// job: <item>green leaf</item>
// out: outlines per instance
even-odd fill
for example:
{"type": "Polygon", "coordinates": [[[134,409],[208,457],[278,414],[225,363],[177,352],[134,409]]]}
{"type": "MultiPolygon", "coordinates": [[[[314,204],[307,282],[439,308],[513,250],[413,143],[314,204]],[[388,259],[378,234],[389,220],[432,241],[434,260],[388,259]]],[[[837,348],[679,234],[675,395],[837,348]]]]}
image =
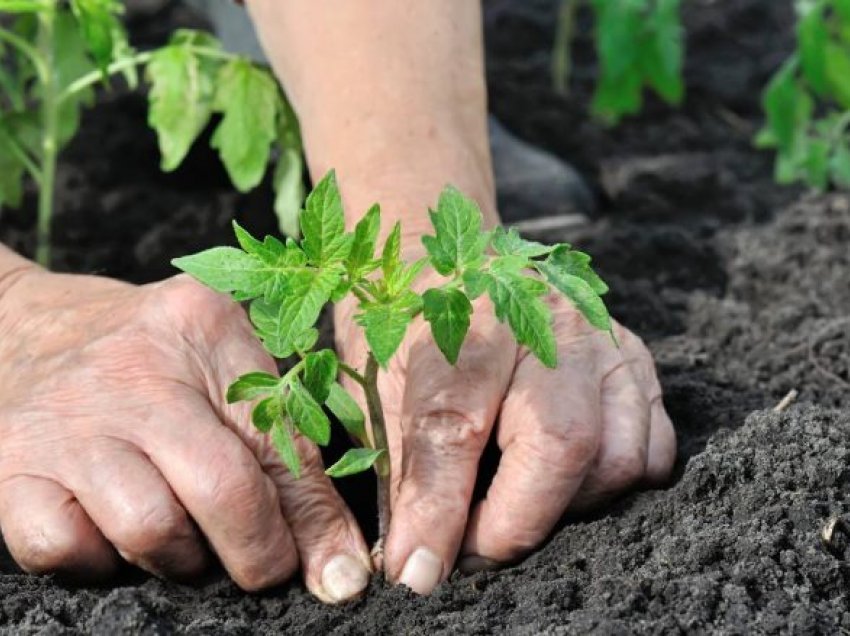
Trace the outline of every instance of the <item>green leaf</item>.
{"type": "Polygon", "coordinates": [[[226,293],[238,291],[244,294],[262,295],[269,278],[267,269],[257,257],[232,247],[215,247],[193,255],[181,257],[172,260],[172,265],[189,274],[207,286],[217,291],[226,293]]]}
{"type": "Polygon", "coordinates": [[[341,268],[332,268],[324,270],[303,270],[288,278],[286,291],[279,300],[272,302],[260,299],[251,302],[249,314],[254,325],[267,350],[274,356],[280,358],[288,357],[298,349],[297,343],[304,333],[315,325],[322,308],[329,300],[341,277],[341,268]]]}
{"type": "Polygon", "coordinates": [[[290,391],[286,399],[286,409],[296,428],[306,437],[316,443],[323,446],[327,445],[330,439],[330,421],[320,406],[297,378],[290,382],[290,391]]]}
{"type": "Polygon", "coordinates": [[[300,150],[292,147],[285,147],[280,150],[275,169],[273,180],[275,195],[274,209],[278,219],[281,232],[288,236],[299,237],[299,217],[305,194],[303,167],[303,162],[300,150]]]}
{"type": "Polygon", "coordinates": [[[211,146],[217,149],[233,183],[239,191],[246,192],[260,183],[266,171],[269,161],[271,145],[277,136],[276,125],[280,101],[280,91],[276,82],[269,72],[254,65],[246,59],[236,58],[227,63],[218,74],[213,109],[224,114],[212,137],[211,146]]]}
{"type": "Polygon", "coordinates": [[[826,74],[831,88],[831,92],[837,102],[845,109],[850,109],[850,50],[839,45],[829,42],[826,46],[825,54],[826,58],[826,74]]]}
{"type": "Polygon", "coordinates": [[[326,469],[325,473],[329,476],[335,478],[339,478],[359,473],[368,470],[385,451],[366,448],[350,449],[333,465],[326,469]]]}
{"type": "Polygon", "coordinates": [[[331,387],[335,382],[338,370],[338,360],[336,354],[330,348],[321,351],[308,353],[305,358],[305,370],[303,376],[303,384],[318,403],[324,403],[328,398],[331,387]]]}
{"type": "Polygon", "coordinates": [[[355,281],[368,275],[381,265],[381,261],[375,258],[375,252],[380,226],[380,206],[375,203],[357,224],[355,228],[353,246],[346,262],[349,277],[355,281]]]}
{"type": "Polygon", "coordinates": [[[464,293],[457,289],[444,290],[438,288],[427,290],[423,296],[423,318],[430,323],[432,334],[436,343],[450,364],[454,365],[457,361],[460,350],[470,325],[470,319],[473,309],[471,303],[464,293]]]}
{"type": "Polygon", "coordinates": [[[0,208],[5,206],[16,208],[20,206],[23,196],[23,180],[25,172],[25,167],[14,150],[16,143],[19,148],[25,150],[24,144],[20,141],[9,115],[2,115],[0,119],[0,208]]]}
{"type": "Polygon", "coordinates": [[[331,387],[325,404],[343,426],[350,435],[365,445],[369,442],[365,426],[365,416],[354,398],[338,383],[334,382],[331,387]]]}
{"type": "Polygon", "coordinates": [[[114,52],[116,48],[116,37],[119,37],[123,29],[117,17],[123,12],[123,5],[115,0],[71,0],[71,8],[77,20],[84,40],[99,69],[103,72],[105,79],[107,66],[112,62],[114,52]]]}
{"type": "Polygon", "coordinates": [[[181,30],[172,39],[172,43],[155,51],[146,69],[146,76],[151,85],[149,96],[150,105],[148,123],[156,131],[162,158],[161,168],[165,171],[172,171],[181,163],[195,140],[208,123],[212,114],[218,64],[196,55],[191,48],[194,43],[207,47],[218,48],[217,42],[201,34],[181,30]]]}
{"type": "Polygon", "coordinates": [[[803,163],[803,167],[807,183],[814,188],[820,191],[825,191],[829,183],[829,163],[831,147],[827,141],[820,139],[812,139],[809,144],[808,149],[808,154],[803,163]]]}
{"type": "Polygon", "coordinates": [[[311,263],[320,266],[344,261],[350,253],[354,237],[344,233],[345,221],[341,198],[334,171],[331,171],[319,182],[307,198],[304,211],[300,218],[302,233],[304,237],[302,245],[311,263]]]}
{"type": "Polygon", "coordinates": [[[592,259],[588,254],[571,249],[568,245],[562,244],[555,247],[546,262],[552,267],[566,274],[576,276],[585,281],[597,295],[601,296],[606,294],[609,290],[608,286],[596,273],[591,266],[592,259]]]}
{"type": "Polygon", "coordinates": [[[547,367],[554,368],[557,363],[556,345],[552,325],[551,311],[539,297],[548,291],[547,285],[541,281],[523,275],[521,270],[528,259],[515,257],[498,257],[492,262],[489,272],[486,273],[488,292],[494,306],[497,318],[502,322],[507,321],[517,341],[528,348],[547,367]]]}
{"type": "Polygon", "coordinates": [[[298,238],[300,234],[299,215],[305,198],[304,177],[304,163],[302,157],[302,145],[298,120],[288,101],[283,97],[280,102],[277,135],[279,154],[273,178],[273,185],[275,193],[274,209],[279,221],[279,227],[285,235],[298,238]]]}
{"type": "Polygon", "coordinates": [[[797,60],[792,57],[772,78],[763,95],[763,104],[767,117],[767,124],[772,132],[780,152],[789,155],[796,154],[804,140],[806,130],[811,118],[814,107],[813,100],[801,87],[796,79],[797,60]]]}
{"type": "Polygon", "coordinates": [[[0,12],[5,13],[36,13],[44,9],[48,6],[48,0],[0,0],[0,12]]]}
{"type": "Polygon", "coordinates": [[[529,258],[533,258],[543,256],[548,254],[554,250],[554,246],[549,246],[536,242],[523,239],[515,228],[506,229],[500,225],[493,231],[492,238],[492,246],[496,253],[503,256],[523,256],[529,258]]]}
{"type": "Polygon", "coordinates": [[[804,75],[815,92],[821,96],[829,91],[829,83],[826,70],[827,61],[826,56],[826,45],[829,39],[829,34],[823,19],[822,7],[816,7],[812,4],[812,10],[806,11],[799,21],[797,27],[798,47],[800,58],[800,64],[804,75]]]}
{"type": "Polygon", "coordinates": [[[422,304],[421,298],[412,291],[407,291],[389,303],[381,304],[374,303],[361,306],[361,313],[355,316],[356,323],[364,327],[366,339],[370,349],[381,366],[385,368],[391,357],[395,354],[403,339],[409,324],[415,315],[420,311],[422,304]]]}
{"type": "MultiPolygon", "coordinates": [[[[73,15],[69,12],[60,12],[55,18],[53,43],[54,70],[58,87],[62,91],[81,77],[93,71],[95,67],[88,54],[87,48],[73,15]]],[[[75,134],[79,128],[81,108],[93,104],[94,92],[89,88],[65,100],[59,110],[58,119],[58,144],[61,149],[75,134]]]]}
{"type": "Polygon", "coordinates": [[[294,431],[291,422],[286,420],[280,422],[271,429],[271,440],[280,457],[284,464],[296,479],[299,479],[301,475],[301,466],[300,461],[294,441],[294,431]]]}
{"type": "Polygon", "coordinates": [[[280,383],[280,378],[264,372],[251,372],[241,376],[229,386],[226,396],[226,401],[230,404],[241,401],[249,401],[264,396],[277,389],[280,383]]]}
{"type": "Polygon", "coordinates": [[[283,414],[283,406],[279,394],[266,398],[257,403],[252,412],[252,422],[256,429],[263,433],[268,433],[277,424],[282,422],[283,414]]]}
{"type": "Polygon", "coordinates": [[[436,236],[423,236],[422,242],[431,258],[432,265],[438,273],[445,275],[471,267],[478,267],[483,261],[489,235],[481,232],[482,216],[477,204],[454,187],[448,186],[440,195],[436,211],[430,211],[430,217],[436,236]]]}
{"type": "Polygon", "coordinates": [[[590,324],[599,329],[608,332],[612,329],[609,315],[604,303],[591,284],[581,277],[572,273],[570,267],[565,267],[563,259],[559,261],[548,260],[536,264],[537,268],[556,289],[569,299],[590,324]]]}
{"type": "Polygon", "coordinates": [[[478,270],[467,270],[463,275],[463,281],[465,290],[467,295],[471,300],[475,300],[487,291],[490,281],[489,274],[478,270]]]}
{"type": "Polygon", "coordinates": [[[682,67],[684,56],[684,37],[679,14],[680,0],[658,0],[646,21],[649,28],[643,31],[644,35],[639,51],[639,61],[642,73],[650,87],[669,104],[679,105],[684,97],[684,84],[682,76],[682,67]]]}
{"type": "Polygon", "coordinates": [[[401,259],[401,226],[400,222],[396,222],[392,230],[386,240],[382,251],[381,262],[381,266],[385,281],[396,276],[398,272],[403,266],[403,262],[401,259]]]}
{"type": "Polygon", "coordinates": [[[837,146],[830,160],[829,168],[832,181],[840,188],[850,189],[850,148],[846,142],[840,142],[837,146]]]}

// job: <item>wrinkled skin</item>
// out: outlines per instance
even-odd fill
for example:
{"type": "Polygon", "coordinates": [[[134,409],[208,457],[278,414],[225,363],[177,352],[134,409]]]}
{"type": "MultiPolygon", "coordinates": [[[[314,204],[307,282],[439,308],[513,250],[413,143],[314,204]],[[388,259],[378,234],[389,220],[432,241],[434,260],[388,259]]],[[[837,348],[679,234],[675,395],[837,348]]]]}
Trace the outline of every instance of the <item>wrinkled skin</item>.
{"type": "MultiPolygon", "coordinates": [[[[306,472],[299,482],[291,478],[268,443],[249,423],[249,406],[226,406],[222,392],[235,377],[250,370],[276,370],[257,342],[241,307],[182,276],[142,288],[97,277],[57,275],[30,268],[0,288],[0,528],[13,557],[25,570],[101,578],[115,571],[121,557],[157,575],[186,579],[204,570],[211,547],[235,581],[249,591],[287,581],[301,564],[307,586],[321,601],[332,602],[353,597],[365,587],[369,554],[352,517],[322,471],[319,453],[309,441],[297,440],[306,472]],[[339,554],[349,556],[345,568],[330,568],[339,554]]],[[[675,454],[675,434],[664,410],[651,356],[637,337],[617,325],[620,348],[588,326],[564,300],[551,299],[560,354],[558,370],[545,370],[494,318],[486,300],[476,301],[474,321],[456,368],[448,365],[431,339],[427,325],[417,320],[381,384],[393,457],[393,521],[384,552],[388,576],[425,594],[449,574],[459,553],[466,570],[512,562],[540,544],[565,510],[591,506],[637,483],[660,483],[668,476],[675,454]],[[503,452],[499,471],[485,499],[468,514],[478,460],[497,419],[496,437],[503,452]],[[435,567],[404,574],[407,557],[422,546],[435,556],[435,567]]],[[[337,314],[343,356],[360,367],[366,355],[360,334],[351,328],[349,305],[337,314]]]]}
{"type": "Polygon", "coordinates": [[[211,547],[237,584],[251,591],[286,581],[302,566],[307,586],[323,601],[337,601],[352,593],[352,586],[327,588],[322,569],[337,555],[349,555],[349,572],[355,568],[354,594],[367,585],[368,552],[355,521],[324,474],[318,449],[304,439],[297,441],[306,472],[298,482],[289,475],[264,437],[257,434],[250,423],[248,406],[228,407],[222,392],[237,375],[256,369],[276,372],[274,363],[257,342],[240,306],[183,276],[141,288],[98,277],[51,274],[34,268],[19,273],[0,299],[0,529],[13,557],[28,572],[58,572],[98,579],[114,571],[121,557],[157,575],[186,579],[204,570],[211,547]]]}
{"type": "MultiPolygon", "coordinates": [[[[387,431],[392,457],[392,520],[385,547],[384,564],[389,576],[425,594],[450,573],[459,554],[462,570],[477,570],[512,562],[539,546],[565,511],[588,509],[635,485],[660,485],[668,478],[676,455],[676,435],[664,407],[651,353],[637,336],[615,323],[616,348],[609,335],[592,328],[564,298],[555,295],[547,300],[553,312],[559,360],[557,370],[545,369],[529,351],[517,346],[507,326],[496,321],[489,299],[477,299],[471,327],[455,368],[449,365],[432,340],[429,325],[419,318],[412,326],[401,349],[379,381],[387,418],[387,431]],[[482,451],[493,430],[502,455],[496,475],[484,499],[470,511],[470,502],[482,451]],[[436,567],[405,575],[406,559],[421,546],[432,553],[436,567]]],[[[353,306],[338,309],[339,346],[347,362],[362,369],[366,345],[351,320],[353,306]]]]}

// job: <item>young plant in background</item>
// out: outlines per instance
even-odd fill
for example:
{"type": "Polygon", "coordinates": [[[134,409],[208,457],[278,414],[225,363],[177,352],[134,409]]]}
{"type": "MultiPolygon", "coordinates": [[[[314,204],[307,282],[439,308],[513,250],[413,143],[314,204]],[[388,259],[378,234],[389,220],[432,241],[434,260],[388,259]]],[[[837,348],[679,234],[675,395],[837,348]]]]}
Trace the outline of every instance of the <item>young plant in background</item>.
{"type": "Polygon", "coordinates": [[[850,188],[850,0],[806,0],[797,2],[797,49],[772,78],[763,95],[766,124],[756,137],[757,147],[776,149],[775,178],[780,183],[802,181],[819,190],[825,190],[831,183],[839,187],[850,188]]]}
{"type": "Polygon", "coordinates": [[[174,265],[216,291],[232,294],[236,301],[250,301],[249,316],[266,350],[277,359],[295,358],[294,365],[281,377],[257,371],[239,377],[227,391],[228,402],[255,401],[251,420],[260,431],[269,434],[284,463],[296,477],[301,467],[292,438],[296,431],[320,445],[328,444],[331,424],[321,405],[334,414],[357,444],[326,471],[336,478],[374,468],[378,478],[379,535],[384,537],[389,521],[389,458],[378,378],[400,346],[410,322],[420,315],[429,323],[434,340],[450,364],[457,363],[470,323],[474,300],[487,293],[499,320],[508,324],[518,343],[525,346],[547,367],[556,367],[557,355],[550,310],[542,297],[554,291],[565,295],[594,327],[611,333],[611,321],[601,297],[608,288],[590,267],[590,257],[564,244],[548,246],[522,239],[515,230],[481,231],[482,216],[476,204],[451,187],[444,190],[431,217],[435,235],[422,238],[428,256],[408,265],[400,258],[401,225],[393,227],[379,255],[376,251],[381,222],[379,206],[373,206],[350,233],[345,232],[343,207],[334,174],[330,172],[309,195],[300,218],[302,240],[256,239],[234,222],[239,247],[217,247],[173,261],[174,265]],[[343,364],[331,350],[315,350],[318,334],[315,324],[324,305],[352,297],[357,304],[356,323],[363,328],[369,351],[364,368],[356,369],[343,364]],[[356,401],[336,381],[341,371],[362,387],[369,414],[369,431],[356,401]],[[426,267],[445,277],[443,283],[419,294],[412,285],[426,267]]]}
{"type": "MultiPolygon", "coordinates": [[[[668,104],[679,105],[684,97],[684,85],[682,73],[685,46],[680,14],[681,0],[590,0],[595,20],[595,43],[598,62],[598,77],[591,108],[593,115],[609,125],[617,124],[624,116],[636,114],[642,109],[644,89],[649,88],[668,104]]],[[[576,15],[582,0],[562,0],[552,59],[553,83],[562,94],[567,92],[571,68],[570,48],[572,44],[576,15]]]]}
{"type": "Polygon", "coordinates": [[[183,30],[175,33],[168,45],[154,51],[138,52],[130,47],[120,16],[124,6],[117,0],[0,0],[0,206],[18,207],[22,203],[24,174],[28,174],[38,187],[37,260],[46,266],[50,259],[50,228],[53,215],[56,168],[60,151],[73,138],[79,126],[81,109],[94,103],[96,85],[108,86],[113,77],[120,74],[131,88],[136,88],[140,69],[151,85],[149,123],[156,131],[162,155],[162,170],[175,170],[214,114],[222,115],[211,142],[218,151],[235,187],[245,192],[261,182],[275,146],[279,155],[274,179],[277,195],[276,206],[284,231],[292,231],[303,199],[301,149],[297,121],[272,74],[246,59],[225,52],[215,38],[203,32],[183,30]]]}

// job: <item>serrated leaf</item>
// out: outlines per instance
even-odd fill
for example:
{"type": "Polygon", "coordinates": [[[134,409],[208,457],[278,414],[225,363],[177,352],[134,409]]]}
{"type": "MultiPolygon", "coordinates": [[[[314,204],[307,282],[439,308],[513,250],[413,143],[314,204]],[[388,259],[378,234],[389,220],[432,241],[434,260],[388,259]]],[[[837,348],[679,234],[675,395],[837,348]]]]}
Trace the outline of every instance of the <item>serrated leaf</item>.
{"type": "Polygon", "coordinates": [[[268,433],[277,424],[283,421],[283,406],[279,395],[275,395],[259,401],[252,411],[252,422],[256,429],[263,433],[268,433]]]}
{"type": "Polygon", "coordinates": [[[546,261],[552,267],[567,274],[579,277],[589,284],[592,290],[600,296],[605,295],[609,290],[608,286],[596,273],[591,266],[592,259],[588,254],[572,249],[563,243],[555,248],[546,261]]]}
{"type": "Polygon", "coordinates": [[[303,239],[302,246],[311,263],[320,266],[344,261],[350,253],[354,237],[344,233],[345,221],[341,198],[334,171],[331,171],[320,181],[308,196],[300,220],[303,239]]]}
{"type": "Polygon", "coordinates": [[[482,215],[477,204],[454,187],[448,186],[441,193],[436,210],[430,211],[430,218],[435,231],[435,236],[423,236],[422,241],[430,257],[434,269],[439,273],[445,275],[471,267],[477,267],[482,263],[489,236],[481,231],[482,215]]]}
{"type": "Polygon", "coordinates": [[[643,30],[643,37],[639,51],[639,64],[647,83],[665,102],[676,105],[680,104],[684,95],[684,84],[682,76],[682,67],[684,56],[684,37],[679,14],[680,0],[657,0],[646,21],[649,28],[643,30]]]}
{"type": "Polygon", "coordinates": [[[421,308],[421,298],[412,291],[408,291],[387,304],[369,304],[361,307],[361,313],[355,316],[356,323],[364,327],[366,339],[370,349],[381,366],[385,367],[400,345],[403,339],[409,324],[421,308]]]}
{"type": "Polygon", "coordinates": [[[462,279],[467,296],[472,300],[475,300],[487,291],[490,279],[488,274],[479,270],[467,270],[463,275],[462,279]]]}
{"type": "Polygon", "coordinates": [[[227,391],[226,397],[226,401],[230,404],[241,401],[250,401],[269,394],[277,389],[280,382],[280,378],[270,374],[262,372],[251,372],[241,376],[231,384],[227,391]]]}
{"type": "Polygon", "coordinates": [[[437,345],[450,364],[455,364],[470,325],[470,319],[473,309],[471,303],[464,293],[457,289],[444,290],[438,288],[427,290],[423,296],[423,318],[430,323],[432,334],[437,345]]]}
{"type": "Polygon", "coordinates": [[[814,188],[820,191],[824,191],[827,187],[829,183],[829,163],[831,147],[827,141],[820,139],[812,139],[808,145],[808,153],[803,162],[802,165],[807,183],[814,188]]]}
{"type": "Polygon", "coordinates": [[[306,437],[316,443],[323,446],[327,445],[330,439],[330,421],[325,413],[306,388],[302,384],[296,377],[290,384],[290,391],[286,399],[286,409],[296,428],[306,437]]]}
{"type": "Polygon", "coordinates": [[[350,449],[333,465],[326,469],[325,473],[329,476],[335,478],[339,478],[363,472],[372,467],[385,451],[366,448],[350,449]]]}
{"type": "Polygon", "coordinates": [[[365,416],[354,398],[339,384],[339,383],[335,382],[331,385],[325,404],[343,426],[350,435],[365,445],[368,441],[365,425],[365,416]]]}
{"type": "Polygon", "coordinates": [[[301,475],[301,464],[294,441],[294,433],[292,425],[287,419],[280,422],[272,428],[270,437],[273,444],[284,464],[296,479],[299,479],[301,475]]]}
{"type": "Polygon", "coordinates": [[[210,120],[219,65],[195,54],[190,47],[194,41],[201,41],[206,46],[218,47],[217,43],[192,32],[180,31],[172,39],[172,43],[155,51],[146,69],[146,76],[151,85],[149,96],[150,105],[148,123],[156,132],[162,157],[161,168],[165,171],[172,171],[182,162],[195,140],[210,120]]]}
{"type": "Polygon", "coordinates": [[[500,225],[493,232],[491,240],[491,245],[497,254],[505,256],[515,255],[530,258],[540,257],[548,254],[554,250],[554,246],[549,246],[536,242],[523,239],[515,228],[506,229],[500,225]]]}
{"type": "Polygon", "coordinates": [[[210,288],[223,293],[236,292],[255,297],[262,295],[269,279],[267,268],[257,257],[232,247],[215,247],[190,256],[180,257],[172,260],[172,265],[189,274],[210,288]]]}
{"type": "Polygon", "coordinates": [[[232,182],[239,191],[246,192],[259,184],[265,174],[270,156],[271,144],[277,138],[276,125],[280,104],[280,91],[277,83],[267,70],[259,68],[244,58],[235,58],[224,65],[218,74],[213,109],[224,114],[211,139],[211,146],[218,150],[232,182]]]}
{"type": "Polygon", "coordinates": [[[319,405],[327,400],[330,390],[336,379],[338,370],[338,359],[333,350],[325,349],[321,351],[308,353],[305,357],[305,368],[302,379],[304,385],[319,405]]]}
{"type": "Polygon", "coordinates": [[[489,272],[486,273],[488,292],[493,303],[497,318],[502,322],[507,322],[518,342],[527,347],[547,367],[554,368],[557,363],[556,345],[552,325],[551,311],[540,298],[549,289],[543,282],[523,275],[521,269],[526,259],[514,257],[499,257],[492,262],[489,272]]]}
{"type": "Polygon", "coordinates": [[[584,279],[571,273],[567,267],[562,267],[548,260],[536,264],[538,270],[545,276],[549,283],[569,299],[590,324],[599,329],[608,332],[612,331],[610,317],[604,303],[592,286],[584,279]]]}
{"type": "Polygon", "coordinates": [[[400,222],[396,222],[386,240],[382,251],[381,260],[381,266],[383,274],[385,280],[392,279],[403,266],[401,258],[401,226],[400,222]]]}
{"type": "Polygon", "coordinates": [[[286,292],[279,300],[272,302],[260,299],[252,302],[249,313],[251,320],[268,351],[275,357],[284,358],[295,352],[299,337],[314,326],[324,305],[328,302],[341,277],[341,268],[322,270],[303,270],[288,278],[286,292]]]}
{"type": "Polygon", "coordinates": [[[357,224],[355,228],[353,246],[346,262],[346,266],[349,276],[353,280],[357,280],[366,276],[377,269],[381,265],[381,261],[375,258],[375,252],[380,226],[380,206],[375,203],[357,224]]]}

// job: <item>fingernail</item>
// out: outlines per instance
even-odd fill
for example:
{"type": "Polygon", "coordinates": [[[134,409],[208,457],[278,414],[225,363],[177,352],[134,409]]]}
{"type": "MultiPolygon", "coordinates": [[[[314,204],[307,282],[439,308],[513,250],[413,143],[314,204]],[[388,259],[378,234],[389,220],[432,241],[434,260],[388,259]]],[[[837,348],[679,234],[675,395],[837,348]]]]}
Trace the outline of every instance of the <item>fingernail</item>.
{"type": "Polygon", "coordinates": [[[503,564],[488,558],[475,555],[471,555],[462,558],[458,564],[458,568],[462,574],[471,574],[483,571],[493,571],[502,568],[503,564]]]}
{"type": "Polygon", "coordinates": [[[415,592],[422,595],[428,595],[440,581],[442,572],[442,561],[432,552],[426,548],[420,546],[409,557],[403,569],[398,582],[410,588],[415,592]]]}
{"type": "Polygon", "coordinates": [[[347,554],[340,554],[331,559],[325,566],[322,572],[322,585],[325,591],[332,601],[337,602],[349,600],[361,593],[369,583],[369,572],[359,560],[347,554]]]}

